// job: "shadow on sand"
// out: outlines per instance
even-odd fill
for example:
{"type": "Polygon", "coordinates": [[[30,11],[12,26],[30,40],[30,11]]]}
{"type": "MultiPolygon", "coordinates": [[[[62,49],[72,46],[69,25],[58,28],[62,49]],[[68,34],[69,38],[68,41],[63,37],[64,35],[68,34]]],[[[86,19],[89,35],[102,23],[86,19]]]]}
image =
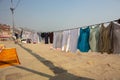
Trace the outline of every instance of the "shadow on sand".
{"type": "Polygon", "coordinates": [[[76,76],[72,74],[67,72],[67,70],[65,70],[62,68],[55,66],[51,61],[47,60],[39,55],[33,52],[31,52],[33,51],[25,47],[20,44],[18,44],[18,45],[29,53],[33,56],[38,60],[48,67],[49,67],[50,70],[54,72],[53,73],[56,75],[54,76],[53,76],[43,73],[36,71],[26,68],[19,66],[15,66],[18,68],[26,70],[32,72],[36,74],[42,75],[42,76],[50,78],[48,79],[51,80],[93,80],[95,79],[91,79],[89,78],[76,76]]]}

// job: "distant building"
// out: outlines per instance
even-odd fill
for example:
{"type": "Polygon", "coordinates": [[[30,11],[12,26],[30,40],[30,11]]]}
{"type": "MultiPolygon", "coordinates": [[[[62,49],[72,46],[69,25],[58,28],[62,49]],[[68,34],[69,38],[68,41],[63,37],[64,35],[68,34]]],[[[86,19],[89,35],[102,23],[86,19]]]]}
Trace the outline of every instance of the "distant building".
{"type": "Polygon", "coordinates": [[[4,24],[0,24],[0,38],[8,38],[12,36],[11,29],[9,25],[4,24]]]}

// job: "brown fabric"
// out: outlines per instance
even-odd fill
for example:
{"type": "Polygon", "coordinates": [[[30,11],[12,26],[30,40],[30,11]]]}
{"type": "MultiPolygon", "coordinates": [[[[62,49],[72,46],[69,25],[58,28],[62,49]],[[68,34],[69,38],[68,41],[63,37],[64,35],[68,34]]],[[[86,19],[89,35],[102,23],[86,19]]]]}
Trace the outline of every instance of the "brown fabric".
{"type": "Polygon", "coordinates": [[[105,24],[102,24],[100,30],[99,40],[98,43],[99,41],[98,45],[98,49],[101,53],[105,52],[110,53],[112,53],[113,49],[112,51],[113,47],[112,49],[112,30],[111,32],[112,28],[112,23],[113,25],[112,21],[106,28],[104,25],[105,24]]]}
{"type": "Polygon", "coordinates": [[[120,53],[120,24],[116,23],[113,23],[113,53],[120,53]]]}
{"type": "Polygon", "coordinates": [[[2,51],[0,53],[0,68],[7,67],[8,66],[12,66],[18,64],[20,64],[19,60],[17,55],[16,48],[11,48],[9,49],[2,49],[2,51]]]}

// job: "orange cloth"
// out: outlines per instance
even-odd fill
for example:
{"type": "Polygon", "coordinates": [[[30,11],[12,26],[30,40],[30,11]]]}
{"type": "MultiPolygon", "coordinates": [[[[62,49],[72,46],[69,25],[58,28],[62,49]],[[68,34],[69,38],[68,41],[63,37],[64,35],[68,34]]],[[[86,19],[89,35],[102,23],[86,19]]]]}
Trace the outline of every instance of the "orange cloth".
{"type": "Polygon", "coordinates": [[[0,53],[0,68],[2,68],[8,66],[12,66],[18,64],[20,64],[19,60],[17,55],[16,48],[10,48],[8,49],[2,49],[2,51],[0,53]]]}

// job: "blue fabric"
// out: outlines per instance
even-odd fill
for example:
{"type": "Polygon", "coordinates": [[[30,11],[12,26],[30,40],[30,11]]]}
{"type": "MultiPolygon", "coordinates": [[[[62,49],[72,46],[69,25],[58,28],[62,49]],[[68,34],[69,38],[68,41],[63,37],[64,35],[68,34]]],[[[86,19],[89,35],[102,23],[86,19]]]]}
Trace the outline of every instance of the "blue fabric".
{"type": "Polygon", "coordinates": [[[77,48],[82,52],[88,52],[90,48],[89,41],[90,31],[89,27],[88,27],[84,29],[80,28],[80,34],[78,40],[78,44],[77,48]]]}

